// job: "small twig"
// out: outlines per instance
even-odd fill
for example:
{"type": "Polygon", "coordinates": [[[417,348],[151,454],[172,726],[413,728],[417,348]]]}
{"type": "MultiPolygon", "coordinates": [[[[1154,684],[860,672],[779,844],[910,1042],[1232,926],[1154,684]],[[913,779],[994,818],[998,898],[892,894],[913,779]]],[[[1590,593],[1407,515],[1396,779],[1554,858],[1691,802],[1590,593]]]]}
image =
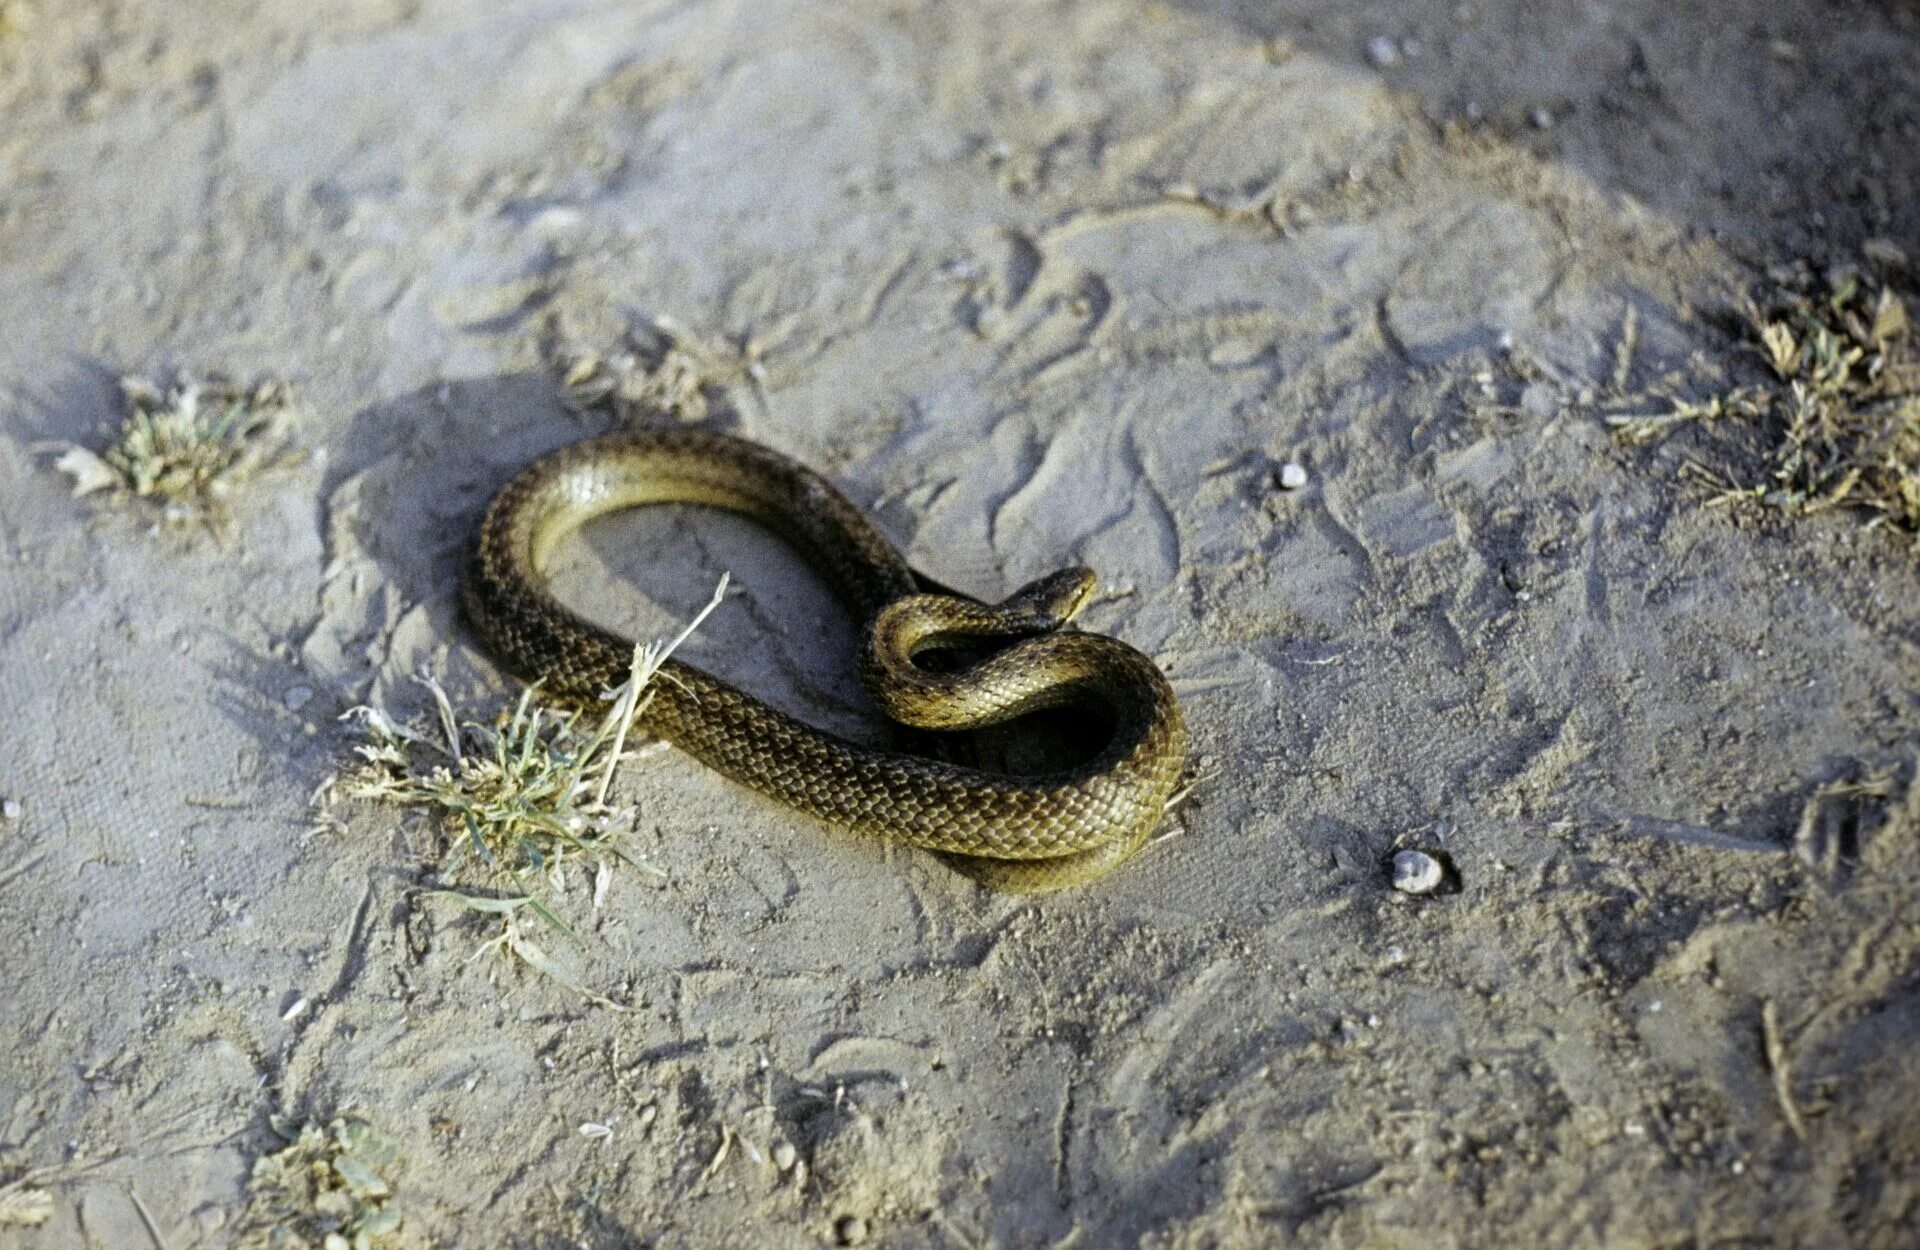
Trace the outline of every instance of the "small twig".
{"type": "Polygon", "coordinates": [[[730,572],[723,572],[709,601],[667,645],[659,651],[658,661],[652,666],[655,670],[681,646],[722,602],[730,584],[730,572]]]}
{"type": "Polygon", "coordinates": [[[633,721],[646,705],[641,700],[642,692],[664,664],[722,602],[730,583],[730,572],[723,573],[710,600],[664,648],[658,644],[635,645],[628,680],[614,692],[616,730],[613,745],[596,789],[595,804],[603,807],[613,774],[622,757],[627,734],[633,721]]]}
{"type": "Polygon", "coordinates": [[[441,687],[429,677],[423,676],[416,679],[431,692],[444,736],[447,741],[447,752],[456,764],[461,763],[462,755],[457,720],[446,695],[441,687]]]}
{"type": "Polygon", "coordinates": [[[1195,769],[1190,775],[1182,778],[1174,790],[1163,803],[1163,814],[1170,812],[1194,793],[1199,786],[1217,778],[1219,774],[1216,768],[1195,769]]]}
{"type": "Polygon", "coordinates": [[[1804,1140],[1806,1135],[1804,1122],[1793,1094],[1790,1058],[1780,1031],[1776,1006],[1771,999],[1763,1002],[1761,1019],[1764,1054],[1772,1072],[1775,1092],[1787,1124],[1797,1139],[1804,1140]]]}
{"type": "Polygon", "coordinates": [[[623,756],[625,741],[631,725],[637,717],[651,703],[652,695],[650,691],[643,699],[638,695],[646,680],[643,674],[647,648],[636,644],[630,670],[630,679],[619,689],[614,713],[615,737],[595,792],[594,807],[605,808],[607,795],[613,775],[623,756]]]}
{"type": "Polygon", "coordinates": [[[715,1175],[725,1162],[729,1155],[734,1137],[733,1131],[730,1126],[723,1124],[721,1128],[721,1137],[719,1145],[704,1173],[704,1178],[710,1178],[715,1175]]]}
{"type": "Polygon", "coordinates": [[[127,1192],[131,1201],[142,1221],[157,1250],[171,1250],[159,1228],[155,1219],[136,1191],[129,1187],[127,1192]]]}
{"type": "Polygon", "coordinates": [[[1638,316],[1637,307],[1629,301],[1623,316],[1621,332],[1616,347],[1611,389],[1617,394],[1625,394],[1631,381],[1634,356],[1638,338],[1638,316]]]}

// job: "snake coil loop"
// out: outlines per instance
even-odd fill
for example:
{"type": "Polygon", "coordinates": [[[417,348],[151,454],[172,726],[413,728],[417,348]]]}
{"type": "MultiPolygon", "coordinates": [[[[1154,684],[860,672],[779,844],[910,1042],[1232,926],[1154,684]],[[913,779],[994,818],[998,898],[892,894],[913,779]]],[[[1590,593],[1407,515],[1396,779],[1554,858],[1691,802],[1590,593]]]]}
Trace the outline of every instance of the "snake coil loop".
{"type": "Polygon", "coordinates": [[[463,585],[465,611],[486,644],[508,668],[560,698],[584,703],[624,680],[633,643],[565,609],[545,587],[544,564],[557,540],[598,514],[653,503],[701,503],[745,514],[789,538],[828,579],[861,622],[861,679],[887,716],[918,729],[967,729],[999,723],[1041,708],[1089,702],[1103,706],[1114,729],[1103,750],[1081,765],[1032,776],[1013,776],[854,743],[797,720],[694,666],[669,659],[639,725],[745,785],[830,823],[954,856],[960,868],[994,889],[1033,892],[1079,884],[1110,871],[1137,850],[1158,823],[1186,761],[1186,733],[1178,703],[1164,676],[1146,656],[1116,639],[1067,627],[1094,590],[1091,571],[1071,568],[1038,580],[996,606],[935,592],[849,500],[821,476],[761,445],[722,434],[685,430],[618,434],[587,440],[543,457],[501,488],[484,515],[463,585]],[[929,648],[985,640],[1011,642],[981,660],[955,672],[930,671],[914,658],[929,648]]]}

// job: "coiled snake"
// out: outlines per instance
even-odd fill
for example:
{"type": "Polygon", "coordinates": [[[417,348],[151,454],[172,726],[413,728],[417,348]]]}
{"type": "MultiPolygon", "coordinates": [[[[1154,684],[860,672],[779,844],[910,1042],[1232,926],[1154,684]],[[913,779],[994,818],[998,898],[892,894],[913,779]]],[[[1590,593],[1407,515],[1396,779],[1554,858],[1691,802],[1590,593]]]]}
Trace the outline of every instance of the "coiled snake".
{"type": "Polygon", "coordinates": [[[915,572],[851,501],[820,476],[764,446],[714,432],[677,430],[604,435],[552,452],[510,480],[486,510],[463,585],[464,609],[486,644],[509,669],[562,699],[584,704],[626,679],[634,644],[564,608],[544,586],[545,561],[558,539],[595,516],[632,506],[673,502],[717,506],[755,519],[791,541],[823,574],[860,623],[860,672],[868,691],[892,719],[922,729],[965,729],[1000,723],[1033,710],[1061,706],[1103,713],[1112,733],[1100,753],[1081,765],[1036,775],[1006,775],[942,759],[860,745],[810,726],[689,664],[668,659],[637,726],[773,799],[840,826],[955,856],[963,870],[995,889],[1035,892],[1079,884],[1110,871],[1137,850],[1159,821],[1185,765],[1186,735],[1181,711],[1166,678],[1147,657],[1118,640],[1067,626],[1094,590],[1091,571],[1072,568],[1039,580],[992,607],[947,591],[915,572]],[[959,671],[943,672],[915,661],[930,649],[1001,647],[959,671]]]}

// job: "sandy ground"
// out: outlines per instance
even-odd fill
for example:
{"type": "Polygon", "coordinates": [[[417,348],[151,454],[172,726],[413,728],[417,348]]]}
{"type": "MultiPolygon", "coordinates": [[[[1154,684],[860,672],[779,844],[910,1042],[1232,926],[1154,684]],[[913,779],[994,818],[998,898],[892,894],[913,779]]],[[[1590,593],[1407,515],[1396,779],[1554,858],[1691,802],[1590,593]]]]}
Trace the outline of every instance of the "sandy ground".
{"type": "MultiPolygon", "coordinates": [[[[1914,1245],[1920,1234],[1916,740],[1920,738],[1920,569],[1909,546],[1845,517],[1762,526],[1699,503],[1668,452],[1617,448],[1605,407],[1735,347],[1713,312],[1731,289],[1878,250],[1920,256],[1920,12],[1900,0],[1811,6],[1488,0],[1457,4],[492,0],[38,0],[0,45],[0,755],[0,1075],[0,1178],[47,1188],[52,1219],[0,1235],[21,1247],[221,1246],[233,1240],[270,1115],[360,1110],[399,1143],[407,1246],[765,1246],[866,1238],[897,1247],[1914,1245]],[[1106,578],[1090,622],[1162,658],[1182,695],[1208,775],[1161,843],[1106,884],[1040,902],[987,895],[937,861],[814,826],[666,752],[625,774],[635,847],[667,876],[621,873],[566,958],[620,1013],[475,949],[484,930],[419,898],[435,849],[428,825],[356,806],[319,834],[308,797],[347,757],[340,712],[370,698],[417,710],[424,664],[480,716],[508,692],[454,611],[461,552],[486,496],[531,456],[607,425],[562,407],[542,342],[604,347],[664,317],[719,361],[714,419],[830,471],[930,573],[989,597],[1070,561],[1106,578]],[[109,437],[119,374],[180,368],[291,378],[304,402],[299,462],[254,481],[224,539],[70,494],[45,447],[109,437]],[[1460,889],[1426,899],[1394,893],[1383,862],[1403,845],[1445,852],[1460,889]],[[1829,782],[1879,778],[1886,797],[1821,798],[1829,782]],[[1303,490],[1275,488],[1283,461],[1308,467],[1303,490]]],[[[665,513],[600,522],[565,552],[568,597],[632,632],[660,632],[698,607],[723,568],[744,588],[692,643],[692,656],[824,725],[871,726],[851,671],[851,628],[819,584],[752,527],[665,513]]]]}

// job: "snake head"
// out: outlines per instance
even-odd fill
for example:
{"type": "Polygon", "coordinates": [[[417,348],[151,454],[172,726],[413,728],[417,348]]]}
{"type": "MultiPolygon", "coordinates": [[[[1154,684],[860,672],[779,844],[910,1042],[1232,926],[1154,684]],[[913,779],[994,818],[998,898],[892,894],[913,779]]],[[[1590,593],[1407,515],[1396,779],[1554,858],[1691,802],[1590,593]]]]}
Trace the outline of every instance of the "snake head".
{"type": "Polygon", "coordinates": [[[1035,633],[1057,630],[1075,618],[1091,600],[1097,587],[1097,576],[1091,569],[1075,566],[1056,571],[1028,583],[998,604],[997,609],[1013,618],[1026,618],[1035,633]]]}

